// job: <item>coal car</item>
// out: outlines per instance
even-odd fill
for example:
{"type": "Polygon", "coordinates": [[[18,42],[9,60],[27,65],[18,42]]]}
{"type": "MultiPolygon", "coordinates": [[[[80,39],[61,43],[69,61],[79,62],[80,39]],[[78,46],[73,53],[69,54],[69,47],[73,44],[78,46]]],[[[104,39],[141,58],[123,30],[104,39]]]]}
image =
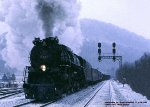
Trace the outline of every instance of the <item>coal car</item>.
{"type": "Polygon", "coordinates": [[[34,45],[31,51],[29,59],[30,59],[31,66],[27,66],[25,69],[24,78],[24,82],[23,86],[26,98],[34,99],[39,100],[49,100],[57,98],[63,95],[63,94],[67,94],[72,93],[80,89],[89,85],[103,80],[103,74],[99,71],[97,69],[93,69],[92,67],[86,60],[79,56],[73,53],[71,49],[66,46],[62,44],[59,44],[59,41],[57,37],[51,37],[41,40],[39,39],[41,38],[36,38],[33,42],[34,45]]]}

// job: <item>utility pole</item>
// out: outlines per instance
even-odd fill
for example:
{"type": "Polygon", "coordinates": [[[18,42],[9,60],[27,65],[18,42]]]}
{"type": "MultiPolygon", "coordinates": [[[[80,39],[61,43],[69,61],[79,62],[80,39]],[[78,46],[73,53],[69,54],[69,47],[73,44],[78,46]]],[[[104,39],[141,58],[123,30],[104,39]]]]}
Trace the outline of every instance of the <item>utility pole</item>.
{"type": "Polygon", "coordinates": [[[122,56],[118,55],[120,56],[116,55],[116,44],[114,41],[112,44],[112,55],[101,55],[101,44],[99,41],[98,46],[98,59],[99,63],[102,59],[112,59],[115,63],[116,59],[119,63],[119,67],[122,67],[122,56]]]}

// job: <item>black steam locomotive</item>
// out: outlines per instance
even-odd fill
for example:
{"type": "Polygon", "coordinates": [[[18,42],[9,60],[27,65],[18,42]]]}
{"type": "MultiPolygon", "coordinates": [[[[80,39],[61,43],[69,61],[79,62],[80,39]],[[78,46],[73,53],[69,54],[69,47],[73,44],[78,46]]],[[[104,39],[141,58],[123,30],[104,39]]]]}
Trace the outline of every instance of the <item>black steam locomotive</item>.
{"type": "Polygon", "coordinates": [[[65,45],[59,44],[59,40],[55,37],[51,37],[41,40],[39,39],[41,38],[36,38],[33,42],[34,46],[31,51],[30,58],[30,60],[31,66],[26,67],[25,72],[24,79],[24,83],[23,85],[26,98],[34,99],[38,100],[53,99],[57,97],[59,97],[63,94],[66,94],[74,92],[84,87],[97,82],[101,81],[105,79],[109,79],[110,77],[103,74],[96,69],[93,69],[91,65],[85,60],[81,57],[75,54],[67,47],[65,45]]]}

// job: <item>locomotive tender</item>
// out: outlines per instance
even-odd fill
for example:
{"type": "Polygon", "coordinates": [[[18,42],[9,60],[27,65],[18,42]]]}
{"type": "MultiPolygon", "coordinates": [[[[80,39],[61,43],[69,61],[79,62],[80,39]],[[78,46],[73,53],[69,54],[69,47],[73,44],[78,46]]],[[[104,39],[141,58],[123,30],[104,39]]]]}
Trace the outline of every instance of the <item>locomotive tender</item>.
{"type": "MultiPolygon", "coordinates": [[[[34,46],[31,51],[30,58],[30,60],[31,66],[26,67],[24,75],[24,82],[23,86],[26,98],[34,99],[39,100],[53,99],[57,97],[59,97],[63,94],[66,94],[74,92],[90,84],[96,83],[97,82],[102,81],[106,76],[100,72],[96,69],[93,69],[92,67],[86,60],[72,52],[71,49],[64,45],[60,44],[59,45],[59,40],[55,37],[51,37],[41,40],[39,39],[41,38],[36,38],[33,42],[34,46]]],[[[109,79],[109,75],[108,78],[104,79],[109,79]]]]}

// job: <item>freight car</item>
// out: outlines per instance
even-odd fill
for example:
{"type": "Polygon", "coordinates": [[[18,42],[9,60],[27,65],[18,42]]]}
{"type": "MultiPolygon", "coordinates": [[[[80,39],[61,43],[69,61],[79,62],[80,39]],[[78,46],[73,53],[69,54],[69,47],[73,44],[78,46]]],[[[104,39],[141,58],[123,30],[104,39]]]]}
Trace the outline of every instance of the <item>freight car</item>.
{"type": "Polygon", "coordinates": [[[23,86],[26,98],[34,99],[39,100],[53,99],[59,97],[63,94],[66,94],[74,92],[80,89],[89,85],[103,80],[103,74],[97,70],[92,68],[92,67],[86,60],[72,52],[71,49],[64,45],[60,44],[59,45],[59,40],[55,37],[51,37],[41,40],[39,39],[41,38],[36,38],[33,42],[34,46],[31,51],[30,56],[30,60],[31,66],[26,67],[24,75],[24,82],[23,86]]]}
{"type": "Polygon", "coordinates": [[[103,80],[106,80],[110,79],[110,75],[103,74],[103,80]]]}

